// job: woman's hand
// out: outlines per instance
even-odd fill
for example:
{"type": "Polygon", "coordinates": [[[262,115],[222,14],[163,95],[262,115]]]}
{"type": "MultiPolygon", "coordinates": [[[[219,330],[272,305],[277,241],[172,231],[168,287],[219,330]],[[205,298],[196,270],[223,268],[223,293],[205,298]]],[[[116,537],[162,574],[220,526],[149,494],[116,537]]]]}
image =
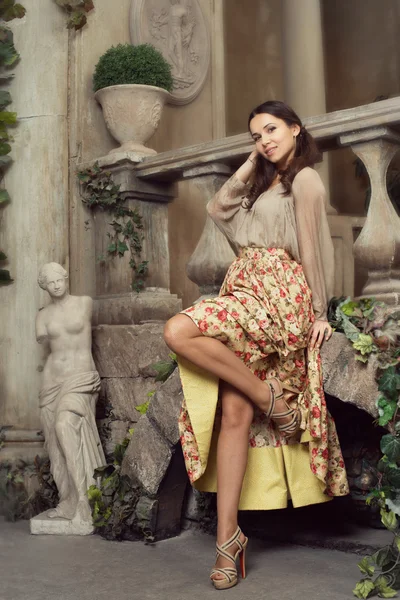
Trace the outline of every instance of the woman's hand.
{"type": "Polygon", "coordinates": [[[235,174],[238,179],[244,183],[248,182],[255,168],[256,163],[256,159],[258,152],[254,150],[236,172],[235,174]]]}
{"type": "Polygon", "coordinates": [[[254,164],[255,165],[258,154],[259,154],[257,150],[256,149],[252,151],[252,152],[249,156],[247,160],[248,160],[254,164]]]}
{"type": "Polygon", "coordinates": [[[322,320],[316,320],[312,325],[309,330],[307,336],[307,341],[309,349],[312,350],[315,348],[320,348],[324,340],[329,340],[332,335],[333,331],[328,321],[322,320]]]}

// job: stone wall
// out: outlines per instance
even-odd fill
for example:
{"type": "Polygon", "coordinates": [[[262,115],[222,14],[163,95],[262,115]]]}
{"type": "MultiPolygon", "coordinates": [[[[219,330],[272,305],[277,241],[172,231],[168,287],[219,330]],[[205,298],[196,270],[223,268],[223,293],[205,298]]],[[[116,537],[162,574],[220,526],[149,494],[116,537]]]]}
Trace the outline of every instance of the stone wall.
{"type": "Polygon", "coordinates": [[[182,400],[181,386],[177,370],[164,384],[156,383],[153,364],[161,360],[168,360],[169,351],[162,338],[163,323],[147,323],[142,325],[124,326],[97,326],[93,332],[93,352],[96,366],[102,379],[102,392],[97,412],[99,430],[106,456],[110,461],[115,445],[123,441],[129,429],[133,429],[132,438],[125,454],[122,470],[142,491],[135,510],[141,526],[157,540],[178,534],[181,528],[183,502],[188,482],[179,441],[178,416],[182,400]],[[135,407],[149,400],[148,392],[153,392],[147,412],[142,417],[135,407]]]}

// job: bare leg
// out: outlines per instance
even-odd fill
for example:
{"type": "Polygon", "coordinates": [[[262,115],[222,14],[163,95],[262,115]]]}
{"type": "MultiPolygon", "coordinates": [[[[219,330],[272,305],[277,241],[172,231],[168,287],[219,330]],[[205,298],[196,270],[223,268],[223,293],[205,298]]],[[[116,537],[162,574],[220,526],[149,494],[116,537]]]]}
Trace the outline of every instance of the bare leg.
{"type": "MultiPolygon", "coordinates": [[[[267,412],[270,406],[271,398],[269,387],[257,377],[251,371],[233,352],[217,339],[204,336],[188,315],[178,314],[170,319],[165,325],[164,338],[167,344],[173,351],[187,359],[196,365],[212,373],[230,384],[257,405],[262,411],[267,412]]],[[[276,402],[277,412],[285,411],[284,398],[276,402]]],[[[292,396],[292,391],[285,397],[292,396]]],[[[278,384],[273,383],[274,387],[278,384]]]]}
{"type": "MultiPolygon", "coordinates": [[[[217,542],[221,545],[229,539],[235,532],[237,528],[237,515],[242,485],[247,463],[249,429],[254,413],[254,407],[250,400],[229,384],[221,381],[222,418],[217,451],[217,485],[218,489],[217,500],[218,523],[217,542]]],[[[232,567],[232,563],[222,557],[218,557],[216,567],[232,567]]],[[[237,549],[237,545],[232,543],[232,547],[227,549],[228,553],[234,555],[237,549]]],[[[224,579],[223,574],[214,574],[213,579],[224,579]]],[[[245,537],[243,534],[240,540],[244,541],[245,537]]]]}

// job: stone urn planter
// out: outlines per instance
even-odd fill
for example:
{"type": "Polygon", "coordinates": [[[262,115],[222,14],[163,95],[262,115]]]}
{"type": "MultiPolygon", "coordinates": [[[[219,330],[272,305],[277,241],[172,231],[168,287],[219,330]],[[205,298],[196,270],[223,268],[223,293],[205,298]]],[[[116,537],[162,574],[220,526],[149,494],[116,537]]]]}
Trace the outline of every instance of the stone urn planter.
{"type": "Polygon", "coordinates": [[[145,145],[155,132],[158,127],[165,102],[170,98],[169,92],[162,88],[148,85],[134,84],[123,84],[106,87],[98,90],[95,94],[96,99],[102,107],[103,113],[107,128],[113,137],[122,145],[110,151],[109,154],[124,152],[133,152],[140,155],[153,155],[158,153],[145,145]]]}

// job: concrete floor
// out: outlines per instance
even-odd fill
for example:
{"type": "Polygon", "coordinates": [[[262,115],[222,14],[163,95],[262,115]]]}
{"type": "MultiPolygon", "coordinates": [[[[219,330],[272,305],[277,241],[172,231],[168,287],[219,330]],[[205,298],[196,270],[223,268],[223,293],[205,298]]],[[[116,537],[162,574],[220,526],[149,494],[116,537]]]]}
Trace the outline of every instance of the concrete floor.
{"type": "Polygon", "coordinates": [[[209,535],[191,531],[185,532],[179,537],[148,546],[140,542],[108,542],[97,536],[82,537],[30,536],[28,522],[8,523],[0,520],[0,600],[214,600],[221,595],[232,600],[347,600],[353,598],[352,590],[359,577],[357,565],[360,556],[326,549],[314,549],[295,545],[273,544],[256,540],[250,541],[247,559],[248,577],[231,590],[216,592],[207,578],[213,561],[214,541],[209,535]]]}

